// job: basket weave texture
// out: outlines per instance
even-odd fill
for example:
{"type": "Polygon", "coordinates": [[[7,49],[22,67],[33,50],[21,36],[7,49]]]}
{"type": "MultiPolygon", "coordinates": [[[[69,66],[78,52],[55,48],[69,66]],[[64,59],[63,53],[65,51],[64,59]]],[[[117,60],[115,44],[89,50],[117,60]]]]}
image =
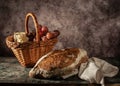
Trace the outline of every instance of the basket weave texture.
{"type": "Polygon", "coordinates": [[[38,27],[38,23],[36,18],[34,14],[33,13],[29,13],[26,15],[25,22],[25,31],[27,35],[29,33],[28,24],[29,17],[33,17],[32,18],[34,22],[36,33],[35,41],[29,41],[21,44],[17,42],[14,41],[14,39],[13,35],[11,35],[7,37],[6,38],[6,43],[9,48],[11,48],[11,49],[18,60],[22,66],[27,67],[33,67],[38,60],[38,59],[52,50],[54,46],[57,42],[57,38],[54,38],[44,42],[45,41],[40,41],[39,32],[38,28],[36,27],[38,27]]]}

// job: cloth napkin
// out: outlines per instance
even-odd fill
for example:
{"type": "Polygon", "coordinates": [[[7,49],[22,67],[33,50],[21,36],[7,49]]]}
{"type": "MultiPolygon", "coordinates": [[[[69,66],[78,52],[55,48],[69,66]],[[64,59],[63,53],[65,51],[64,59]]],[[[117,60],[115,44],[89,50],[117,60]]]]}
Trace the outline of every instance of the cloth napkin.
{"type": "Polygon", "coordinates": [[[93,83],[102,84],[100,85],[104,86],[104,77],[111,77],[115,76],[118,72],[119,71],[118,67],[115,66],[103,60],[96,57],[91,57],[93,58],[89,58],[88,62],[84,63],[82,63],[78,71],[78,77],[82,79],[91,82],[89,83],[93,83]]]}

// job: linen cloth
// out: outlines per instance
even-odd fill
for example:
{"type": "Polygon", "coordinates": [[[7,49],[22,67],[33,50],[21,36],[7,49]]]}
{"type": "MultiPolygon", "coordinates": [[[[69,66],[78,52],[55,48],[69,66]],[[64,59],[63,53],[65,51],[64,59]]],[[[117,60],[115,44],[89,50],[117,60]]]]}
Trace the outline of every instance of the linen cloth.
{"type": "Polygon", "coordinates": [[[93,83],[102,84],[100,85],[104,86],[104,77],[112,77],[116,75],[119,71],[119,68],[109,63],[104,60],[100,59],[96,57],[91,57],[93,58],[89,58],[88,62],[84,63],[82,63],[79,69],[78,73],[78,77],[82,79],[91,82],[89,83],[93,83]]]}

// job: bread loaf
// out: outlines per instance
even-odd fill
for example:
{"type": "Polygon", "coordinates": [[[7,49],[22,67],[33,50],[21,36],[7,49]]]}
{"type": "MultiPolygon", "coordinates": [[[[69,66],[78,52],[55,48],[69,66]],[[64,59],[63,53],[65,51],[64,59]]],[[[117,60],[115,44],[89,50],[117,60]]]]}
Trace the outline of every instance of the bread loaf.
{"type": "Polygon", "coordinates": [[[29,75],[31,77],[49,78],[54,77],[59,77],[66,78],[70,76],[74,75],[78,73],[78,68],[82,62],[83,63],[86,62],[88,59],[87,52],[83,49],[74,48],[70,48],[68,49],[56,50],[52,51],[40,58],[34,67],[30,70],[29,75]]]}

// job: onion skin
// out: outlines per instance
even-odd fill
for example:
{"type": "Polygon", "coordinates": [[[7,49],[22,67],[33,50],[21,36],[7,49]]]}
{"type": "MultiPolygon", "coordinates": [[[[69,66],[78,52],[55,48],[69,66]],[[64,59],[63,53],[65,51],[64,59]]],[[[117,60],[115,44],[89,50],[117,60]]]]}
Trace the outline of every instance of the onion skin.
{"type": "Polygon", "coordinates": [[[42,26],[41,31],[42,31],[45,36],[48,31],[48,28],[46,26],[42,26]]]}
{"type": "Polygon", "coordinates": [[[54,36],[56,37],[60,35],[60,32],[58,30],[54,30],[54,36]]]}
{"type": "Polygon", "coordinates": [[[45,41],[49,40],[50,39],[58,37],[60,34],[59,30],[54,30],[53,32],[49,31],[47,27],[46,26],[38,25],[37,28],[38,28],[38,32],[40,37],[40,40],[45,41]]]}
{"type": "Polygon", "coordinates": [[[45,36],[44,36],[40,39],[42,39],[42,41],[45,41],[43,42],[48,41],[47,37],[45,36]]]}
{"type": "Polygon", "coordinates": [[[49,32],[46,34],[47,39],[51,39],[55,37],[54,34],[55,33],[49,32]]]}

